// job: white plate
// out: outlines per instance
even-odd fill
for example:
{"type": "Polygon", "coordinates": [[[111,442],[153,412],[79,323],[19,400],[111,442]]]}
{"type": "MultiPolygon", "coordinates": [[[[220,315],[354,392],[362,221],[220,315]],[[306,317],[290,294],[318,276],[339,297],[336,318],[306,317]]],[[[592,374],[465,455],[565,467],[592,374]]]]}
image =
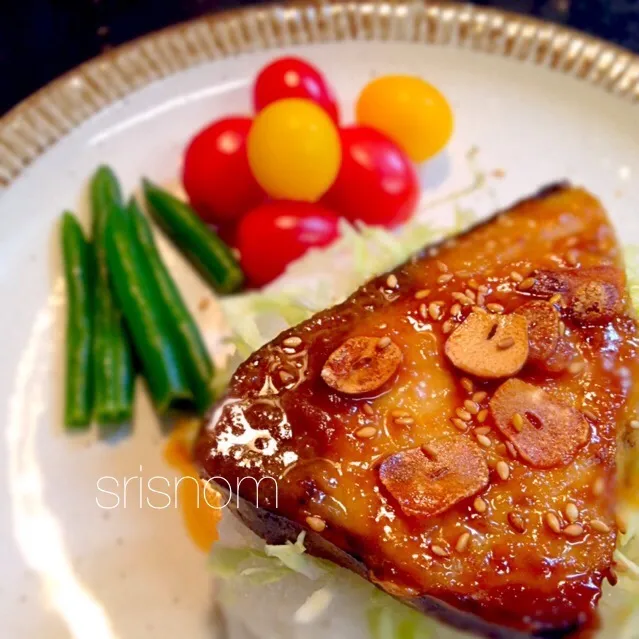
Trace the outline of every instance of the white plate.
{"type": "MultiPolygon", "coordinates": [[[[62,81],[0,122],[0,154],[11,149],[0,161],[0,181],[20,172],[0,198],[0,293],[5,306],[0,318],[3,350],[0,365],[0,413],[5,417],[0,442],[0,563],[3,575],[0,591],[0,635],[13,638],[31,637],[96,639],[162,637],[212,638],[212,588],[203,556],[184,534],[179,511],[141,508],[131,496],[126,508],[100,509],[99,477],[175,476],[161,459],[161,432],[145,397],[139,396],[133,436],[117,442],[100,441],[94,436],[67,437],[61,430],[61,346],[63,305],[56,220],[63,209],[74,208],[87,220],[86,182],[98,163],[113,165],[127,190],[135,189],[142,174],[164,183],[175,182],[184,144],[198,128],[220,115],[249,112],[251,81],[259,67],[277,53],[259,50],[268,38],[260,16],[281,20],[275,10],[240,19],[255,27],[254,52],[211,62],[220,50],[233,50],[234,30],[216,32],[213,19],[170,33],[183,47],[177,68],[201,62],[132,92],[130,84],[150,81],[153,68],[138,79],[132,71],[123,87],[113,83],[110,97],[100,82],[99,61],[62,81]],[[86,77],[96,73],[89,105],[80,115],[68,91],[86,92],[86,77]],[[41,155],[39,147],[52,143],[66,126],[73,130],[41,155]],[[86,116],[124,92],[128,95],[84,121],[86,116]],[[55,114],[38,123],[43,108],[55,114]],[[22,172],[21,162],[39,157],[22,172]]],[[[440,16],[444,28],[454,22],[459,31],[433,35],[422,18],[398,13],[398,25],[410,25],[413,31],[387,30],[388,7],[379,9],[380,33],[362,4],[361,20],[339,31],[338,13],[332,33],[315,26],[315,14],[298,20],[291,36],[274,30],[273,42],[330,40],[346,33],[399,40],[380,43],[362,40],[300,45],[294,49],[324,70],[337,89],[347,118],[360,88],[375,74],[402,72],[423,76],[448,95],[456,115],[456,131],[446,155],[423,167],[426,200],[439,198],[470,183],[473,176],[466,157],[470,147],[478,147],[477,163],[489,174],[488,187],[461,202],[482,215],[563,177],[584,185],[603,200],[624,242],[639,242],[639,123],[637,60],[610,47],[560,30],[466,9],[440,16]],[[462,30],[464,14],[475,24],[482,15],[499,21],[503,47],[462,30]],[[596,45],[594,67],[578,68],[585,48],[596,45]],[[566,74],[546,66],[560,66],[549,41],[574,71],[566,74]],[[532,60],[519,61],[507,38],[532,60]],[[445,45],[403,41],[411,39],[450,42],[445,45]],[[506,172],[503,178],[489,176],[497,168],[506,172]],[[508,31],[513,24],[524,27],[514,35],[508,31]],[[468,44],[497,54],[473,51],[468,44]]],[[[214,305],[202,313],[196,303],[209,292],[177,255],[167,252],[177,277],[214,348],[219,337],[219,313],[214,305]]],[[[171,56],[152,53],[161,77],[172,70],[171,56]]],[[[135,55],[165,34],[127,49],[135,71],[135,55]]],[[[449,216],[453,206],[443,206],[436,215],[449,216]]]]}

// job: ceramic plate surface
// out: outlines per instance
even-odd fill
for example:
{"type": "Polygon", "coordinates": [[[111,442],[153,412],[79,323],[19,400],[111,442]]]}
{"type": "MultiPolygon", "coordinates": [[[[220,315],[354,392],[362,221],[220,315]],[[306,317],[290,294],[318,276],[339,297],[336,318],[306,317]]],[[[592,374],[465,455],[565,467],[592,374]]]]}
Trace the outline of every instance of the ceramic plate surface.
{"type": "MultiPolygon", "coordinates": [[[[488,177],[485,185],[458,202],[482,216],[563,177],[585,186],[603,200],[623,241],[639,243],[639,60],[628,53],[582,35],[515,16],[452,5],[347,4],[326,6],[271,8],[212,16],[147,37],[77,69],[32,97],[0,121],[0,269],[2,357],[0,364],[0,414],[3,418],[0,446],[0,563],[3,573],[0,595],[1,636],[94,639],[165,637],[208,638],[215,636],[212,608],[214,590],[202,555],[185,536],[179,510],[140,507],[135,483],[129,484],[127,507],[100,508],[99,478],[174,477],[162,458],[162,432],[141,390],[132,436],[115,442],[91,435],[68,438],[61,428],[63,295],[56,224],[62,209],[76,209],[87,222],[86,181],[99,163],[112,164],[128,192],[136,189],[142,174],[165,184],[176,183],[183,146],[198,128],[221,115],[249,112],[251,82],[260,66],[276,55],[293,53],[306,57],[323,69],[339,93],[344,113],[350,120],[358,90],[376,74],[399,72],[423,76],[446,93],[455,111],[456,131],[446,153],[423,167],[424,200],[435,201],[472,184],[475,175],[467,157],[473,148],[476,163],[488,177]]],[[[164,245],[169,262],[212,347],[220,357],[221,315],[215,302],[202,311],[198,302],[211,293],[180,258],[164,245]]],[[[422,211],[425,218],[451,219],[452,204],[422,211]]]]}

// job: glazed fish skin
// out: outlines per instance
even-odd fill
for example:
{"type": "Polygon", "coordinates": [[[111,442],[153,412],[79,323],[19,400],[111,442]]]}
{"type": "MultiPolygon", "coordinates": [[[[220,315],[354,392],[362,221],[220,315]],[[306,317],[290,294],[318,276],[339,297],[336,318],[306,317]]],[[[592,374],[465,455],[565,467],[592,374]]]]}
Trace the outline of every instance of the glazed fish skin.
{"type": "Polygon", "coordinates": [[[617,424],[624,423],[635,400],[630,390],[637,373],[637,333],[627,297],[619,247],[605,212],[595,198],[582,190],[560,184],[518,204],[459,237],[429,249],[356,291],[347,301],[286,332],[255,353],[236,372],[226,398],[203,429],[195,451],[204,478],[223,477],[241,497],[240,517],[269,543],[280,543],[306,528],[308,550],[350,568],[407,603],[454,624],[490,636],[560,635],[591,621],[615,548],[614,487],[617,424]],[[379,388],[362,371],[378,377],[379,388]]]}

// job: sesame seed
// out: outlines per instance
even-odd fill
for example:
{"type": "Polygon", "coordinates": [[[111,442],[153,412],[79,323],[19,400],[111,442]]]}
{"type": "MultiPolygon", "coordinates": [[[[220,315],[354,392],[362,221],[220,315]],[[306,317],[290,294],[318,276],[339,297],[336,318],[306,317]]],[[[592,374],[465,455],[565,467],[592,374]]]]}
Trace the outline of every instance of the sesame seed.
{"type": "Polygon", "coordinates": [[[296,336],[292,336],[283,340],[283,345],[287,347],[291,347],[294,348],[300,345],[301,345],[302,341],[300,337],[296,336]]]}
{"type": "Polygon", "coordinates": [[[460,304],[456,303],[457,304],[452,305],[450,311],[451,315],[453,316],[457,316],[461,314],[461,308],[460,304]]]}
{"type": "Polygon", "coordinates": [[[465,532],[460,535],[457,541],[454,549],[458,552],[464,552],[467,548],[469,544],[470,540],[470,532],[465,532]]]}
{"type": "Polygon", "coordinates": [[[617,511],[615,515],[616,524],[618,529],[621,534],[626,534],[628,528],[627,521],[625,516],[621,511],[617,511]]]}
{"type": "Polygon", "coordinates": [[[523,291],[528,290],[534,286],[536,281],[533,277],[527,277],[520,283],[519,284],[518,288],[523,291]]]}
{"type": "Polygon", "coordinates": [[[463,293],[456,291],[452,293],[453,300],[454,299],[463,305],[470,305],[472,304],[472,300],[471,300],[463,293]]]}
{"type": "Polygon", "coordinates": [[[562,298],[561,294],[557,293],[555,293],[550,297],[549,302],[552,304],[556,304],[561,303],[562,299],[562,298]]]}
{"type": "Polygon", "coordinates": [[[524,421],[522,415],[518,413],[515,413],[512,418],[512,424],[514,428],[517,432],[522,432],[524,425],[524,421]]]}
{"type": "Polygon", "coordinates": [[[639,430],[639,420],[631,420],[629,424],[630,428],[634,430],[639,430]]]}
{"type": "Polygon", "coordinates": [[[447,265],[441,261],[438,260],[436,264],[437,264],[438,269],[443,273],[445,273],[449,270],[447,265]]]}
{"type": "Polygon", "coordinates": [[[406,417],[410,415],[408,411],[400,409],[395,409],[390,413],[392,418],[406,417]]]}
{"type": "Polygon", "coordinates": [[[478,292],[476,301],[479,306],[483,306],[485,303],[485,298],[484,294],[478,292]]]}
{"type": "Polygon", "coordinates": [[[506,448],[512,458],[517,458],[517,451],[514,446],[511,442],[506,442],[506,448]]]}
{"type": "Polygon", "coordinates": [[[492,447],[491,446],[492,442],[491,441],[486,435],[477,435],[476,439],[480,445],[486,448],[492,447]]]}
{"type": "Polygon", "coordinates": [[[421,300],[425,298],[430,294],[430,290],[428,289],[421,289],[416,292],[414,296],[416,300],[421,300]]]}
{"type": "Polygon", "coordinates": [[[478,287],[478,292],[484,295],[487,295],[489,292],[489,288],[487,285],[483,284],[478,287]]]}
{"type": "Polygon", "coordinates": [[[440,307],[436,302],[432,302],[428,307],[428,313],[432,320],[438,320],[440,317],[440,307]]]}
{"type": "Polygon", "coordinates": [[[451,418],[451,421],[456,428],[461,431],[464,432],[467,430],[468,426],[464,421],[458,418],[451,418]]]}
{"type": "Polygon", "coordinates": [[[457,271],[456,276],[459,278],[464,279],[469,277],[470,276],[470,272],[466,270],[459,270],[461,271],[457,271]]]}
{"type": "Polygon", "coordinates": [[[471,400],[465,400],[464,403],[464,409],[472,415],[475,415],[479,413],[480,407],[477,403],[471,400]]]}
{"type": "Polygon", "coordinates": [[[467,411],[461,408],[457,408],[455,412],[459,418],[466,422],[471,421],[472,417],[472,415],[467,411]]]}
{"type": "Polygon", "coordinates": [[[307,524],[314,532],[322,532],[326,527],[326,522],[322,518],[315,516],[309,516],[305,518],[307,524]]]}
{"type": "Polygon", "coordinates": [[[496,303],[490,303],[486,305],[486,308],[490,311],[494,313],[501,313],[504,311],[504,307],[500,304],[496,303]]]}
{"type": "Polygon", "coordinates": [[[452,332],[455,326],[453,321],[449,319],[443,323],[442,328],[442,333],[446,335],[452,332]]]}
{"type": "Polygon", "coordinates": [[[551,530],[557,534],[561,532],[561,525],[559,519],[555,514],[551,512],[547,512],[545,515],[545,523],[551,530]]]}
{"type": "Polygon", "coordinates": [[[372,426],[366,426],[361,428],[355,432],[356,437],[363,439],[367,439],[371,438],[375,436],[377,432],[376,428],[372,426]]]}
{"type": "Polygon", "coordinates": [[[421,448],[423,452],[431,458],[436,460],[437,456],[435,450],[428,445],[423,445],[421,448]]]}
{"type": "Polygon", "coordinates": [[[476,300],[476,295],[474,291],[469,288],[465,290],[464,293],[472,302],[475,302],[476,300]]]}
{"type": "Polygon", "coordinates": [[[477,281],[473,278],[469,280],[468,285],[471,289],[478,290],[479,288],[477,281]]]}
{"type": "Polygon", "coordinates": [[[450,273],[444,273],[438,277],[437,282],[439,284],[445,284],[452,280],[454,276],[450,273]]]}
{"type": "Polygon", "coordinates": [[[509,512],[507,517],[510,524],[513,529],[522,534],[525,530],[525,524],[522,518],[518,513],[512,511],[509,512]]]}
{"type": "Polygon", "coordinates": [[[496,470],[500,478],[505,481],[509,478],[510,474],[510,468],[506,462],[500,460],[496,466],[496,470]]]}
{"type": "Polygon", "coordinates": [[[574,361],[576,362],[572,362],[568,367],[568,371],[572,374],[576,374],[575,375],[580,373],[584,370],[585,366],[585,362],[581,361],[574,361]]]}
{"type": "Polygon", "coordinates": [[[480,403],[486,399],[488,394],[484,391],[479,391],[475,393],[474,393],[471,399],[475,402],[480,403]]]}
{"type": "Polygon", "coordinates": [[[593,495],[597,496],[601,496],[603,493],[605,489],[605,482],[603,478],[599,477],[595,481],[592,488],[593,495]]]}
{"type": "Polygon", "coordinates": [[[572,523],[576,522],[579,517],[579,511],[577,507],[574,503],[571,502],[566,505],[565,510],[566,517],[568,521],[572,523]]]}
{"type": "Polygon", "coordinates": [[[563,320],[559,320],[558,327],[558,331],[560,336],[562,336],[565,334],[566,326],[564,321],[563,320]]]}
{"type": "Polygon", "coordinates": [[[603,521],[598,519],[590,520],[590,525],[595,531],[603,533],[609,533],[612,529],[603,521]]]}
{"type": "Polygon", "coordinates": [[[436,555],[440,557],[446,557],[450,555],[449,551],[441,546],[433,544],[432,546],[431,544],[431,551],[436,555]]]}
{"type": "Polygon", "coordinates": [[[592,421],[597,421],[597,417],[591,410],[587,409],[583,409],[582,411],[583,415],[592,421]]]}
{"type": "Polygon", "coordinates": [[[606,575],[607,579],[611,586],[616,586],[618,582],[618,578],[617,574],[613,568],[609,567],[606,575]]]}
{"type": "Polygon", "coordinates": [[[518,283],[523,282],[524,278],[519,272],[515,271],[511,272],[510,277],[513,281],[518,283]]]}
{"type": "Polygon", "coordinates": [[[486,419],[488,415],[488,409],[481,409],[477,416],[477,420],[479,423],[483,423],[486,419]]]}
{"type": "Polygon", "coordinates": [[[474,386],[473,381],[468,378],[465,377],[461,378],[460,382],[462,386],[468,393],[472,393],[474,388],[474,386]]]}
{"type": "Polygon", "coordinates": [[[379,350],[383,350],[391,344],[391,338],[387,336],[382,336],[377,343],[377,347],[379,350]]]}
{"type": "Polygon", "coordinates": [[[386,283],[388,288],[394,289],[398,286],[398,282],[397,278],[394,274],[390,274],[387,278],[386,283]]]}
{"type": "Polygon", "coordinates": [[[420,316],[424,319],[428,319],[428,313],[426,304],[422,303],[419,307],[419,312],[420,316]]]}
{"type": "Polygon", "coordinates": [[[409,426],[414,424],[415,423],[413,418],[408,416],[404,417],[400,417],[394,420],[396,424],[400,425],[409,426]]]}
{"type": "Polygon", "coordinates": [[[362,411],[367,415],[371,416],[375,413],[371,405],[366,403],[362,405],[362,411]]]}
{"type": "Polygon", "coordinates": [[[484,427],[479,427],[474,430],[475,435],[485,435],[487,434],[492,430],[490,426],[482,426],[484,427]]]}
{"type": "Polygon", "coordinates": [[[567,526],[564,530],[564,534],[570,537],[578,537],[582,535],[584,531],[583,527],[579,524],[574,523],[567,526]]]}
{"type": "Polygon", "coordinates": [[[504,338],[497,343],[497,348],[500,350],[506,350],[512,347],[515,343],[515,341],[513,337],[509,336],[509,337],[504,338]]]}
{"type": "Polygon", "coordinates": [[[488,507],[486,502],[483,498],[479,497],[478,497],[474,500],[473,505],[473,509],[474,507],[475,511],[481,514],[485,513],[488,507]]]}

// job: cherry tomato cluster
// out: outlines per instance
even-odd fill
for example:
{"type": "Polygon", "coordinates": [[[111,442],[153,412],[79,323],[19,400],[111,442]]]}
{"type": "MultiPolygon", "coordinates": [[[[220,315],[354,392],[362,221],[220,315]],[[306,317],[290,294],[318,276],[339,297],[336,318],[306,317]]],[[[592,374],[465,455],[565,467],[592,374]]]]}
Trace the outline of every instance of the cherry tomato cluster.
{"type": "Polygon", "coordinates": [[[216,226],[221,235],[239,250],[243,269],[253,285],[264,285],[282,273],[288,263],[302,255],[308,248],[330,244],[338,235],[338,217],[391,228],[406,221],[414,211],[421,190],[413,162],[421,162],[439,152],[450,138],[453,126],[452,110],[444,97],[434,86],[412,76],[384,76],[371,81],[362,91],[356,104],[356,125],[340,126],[340,113],[334,92],[320,72],[304,60],[289,57],[276,60],[261,70],[252,89],[255,117],[229,117],[217,121],[198,133],[189,144],[184,159],[183,184],[194,208],[205,221],[216,226]]]}

